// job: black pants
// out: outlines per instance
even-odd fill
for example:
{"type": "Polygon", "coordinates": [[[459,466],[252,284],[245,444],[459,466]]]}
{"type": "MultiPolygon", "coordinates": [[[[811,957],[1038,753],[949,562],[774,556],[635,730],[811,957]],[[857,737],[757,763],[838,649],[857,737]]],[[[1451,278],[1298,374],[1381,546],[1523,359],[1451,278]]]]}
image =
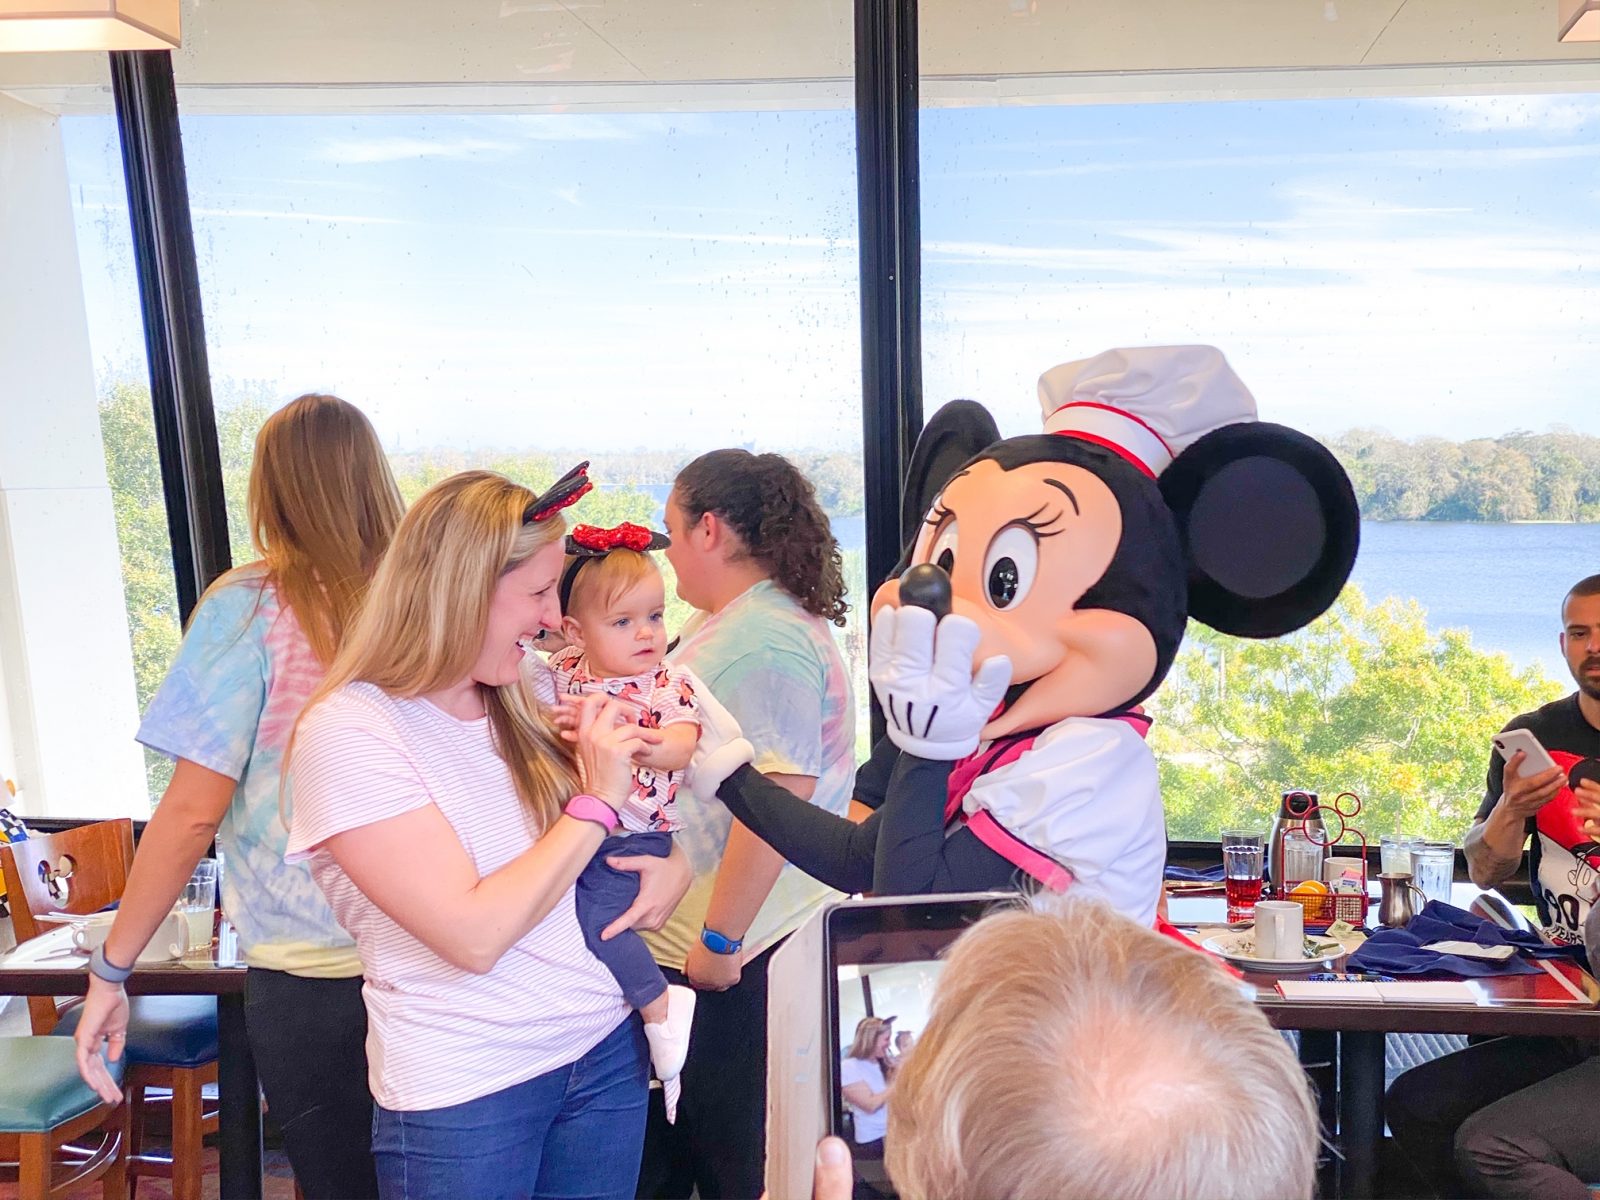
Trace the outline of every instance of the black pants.
{"type": "MultiPolygon", "coordinates": [[[[638,1193],[641,1200],[686,1200],[696,1192],[704,1200],[755,1200],[763,1191],[765,1149],[768,967],[773,947],[744,965],[740,982],[725,992],[698,991],[690,1048],[682,1076],[682,1095],[675,1125],[667,1125],[660,1090],[652,1090],[638,1193]]],[[[688,983],[679,971],[664,970],[671,983],[688,983]]]]}
{"type": "Polygon", "coordinates": [[[1537,1197],[1541,1200],[1591,1200],[1586,1181],[1600,1179],[1600,1064],[1592,1046],[1557,1039],[1503,1037],[1477,1044],[1407,1071],[1389,1089],[1385,1112],[1393,1135],[1429,1186],[1441,1196],[1537,1197]]]}
{"type": "Polygon", "coordinates": [[[375,1200],[379,1192],[370,1148],[374,1109],[369,1089],[365,1045],[368,1021],[361,993],[362,978],[324,979],[307,978],[251,967],[246,973],[245,998],[246,1031],[268,1108],[283,1134],[286,1152],[298,1183],[307,1200],[375,1200]]]}

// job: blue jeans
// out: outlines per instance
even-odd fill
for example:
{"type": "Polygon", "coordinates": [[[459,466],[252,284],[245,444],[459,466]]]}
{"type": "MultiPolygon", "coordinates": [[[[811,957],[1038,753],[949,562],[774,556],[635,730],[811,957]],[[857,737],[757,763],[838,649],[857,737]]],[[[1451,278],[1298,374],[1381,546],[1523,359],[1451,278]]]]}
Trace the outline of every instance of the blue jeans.
{"type": "Polygon", "coordinates": [[[631,1200],[635,1193],[643,1141],[648,1093],[647,1052],[640,1019],[633,1015],[578,1061],[481,1098],[441,1109],[397,1112],[378,1107],[373,1122],[373,1150],[382,1200],[631,1200]]]}

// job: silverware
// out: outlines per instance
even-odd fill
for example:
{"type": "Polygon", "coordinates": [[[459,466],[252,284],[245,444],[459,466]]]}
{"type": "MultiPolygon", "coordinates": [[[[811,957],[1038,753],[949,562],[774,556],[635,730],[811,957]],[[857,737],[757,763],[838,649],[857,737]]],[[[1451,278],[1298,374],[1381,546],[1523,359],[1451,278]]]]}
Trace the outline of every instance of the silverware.
{"type": "Polygon", "coordinates": [[[56,959],[75,957],[88,957],[87,953],[76,948],[71,948],[55,951],[38,957],[35,961],[41,962],[56,959]]]}

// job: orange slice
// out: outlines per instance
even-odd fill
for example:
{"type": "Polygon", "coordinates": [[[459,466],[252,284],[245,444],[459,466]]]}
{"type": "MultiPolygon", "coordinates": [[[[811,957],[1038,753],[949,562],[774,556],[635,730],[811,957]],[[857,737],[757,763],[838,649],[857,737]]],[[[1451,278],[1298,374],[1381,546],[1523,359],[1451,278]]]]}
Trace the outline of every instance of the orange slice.
{"type": "Polygon", "coordinates": [[[1289,893],[1290,897],[1303,896],[1327,895],[1331,890],[1322,882],[1315,880],[1306,880],[1296,885],[1289,893]]]}

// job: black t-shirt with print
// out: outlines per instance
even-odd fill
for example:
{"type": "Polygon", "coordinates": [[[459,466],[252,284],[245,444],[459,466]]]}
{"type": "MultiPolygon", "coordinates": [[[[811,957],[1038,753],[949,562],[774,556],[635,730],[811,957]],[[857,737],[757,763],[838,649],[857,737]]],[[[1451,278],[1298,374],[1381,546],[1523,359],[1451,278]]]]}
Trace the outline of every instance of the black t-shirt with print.
{"type": "MultiPolygon", "coordinates": [[[[1551,939],[1566,944],[1582,944],[1584,921],[1600,893],[1600,845],[1583,832],[1574,808],[1574,795],[1567,785],[1525,825],[1530,839],[1530,881],[1542,923],[1551,939]]],[[[1513,719],[1504,728],[1529,730],[1565,773],[1585,758],[1600,758],[1600,731],[1583,716],[1577,692],[1513,719]]],[[[1486,820],[1503,793],[1505,764],[1498,751],[1491,750],[1485,795],[1475,819],[1486,820]]]]}

